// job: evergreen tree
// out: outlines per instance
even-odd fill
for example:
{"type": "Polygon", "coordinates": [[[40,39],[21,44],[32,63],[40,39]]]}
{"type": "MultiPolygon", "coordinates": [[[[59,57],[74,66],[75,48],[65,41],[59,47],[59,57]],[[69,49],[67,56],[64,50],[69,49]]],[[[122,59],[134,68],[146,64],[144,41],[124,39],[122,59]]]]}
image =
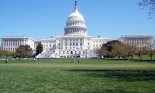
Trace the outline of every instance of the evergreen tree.
{"type": "Polygon", "coordinates": [[[36,48],[36,55],[40,54],[41,52],[42,54],[43,49],[43,45],[40,43],[39,43],[36,48]]]}

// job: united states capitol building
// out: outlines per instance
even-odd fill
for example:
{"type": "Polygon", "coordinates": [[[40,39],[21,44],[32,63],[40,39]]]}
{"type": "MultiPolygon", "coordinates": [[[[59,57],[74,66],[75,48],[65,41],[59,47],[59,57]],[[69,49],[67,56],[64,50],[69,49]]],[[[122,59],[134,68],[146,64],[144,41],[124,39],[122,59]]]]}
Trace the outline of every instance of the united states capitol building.
{"type": "MultiPolygon", "coordinates": [[[[35,40],[30,37],[12,37],[14,36],[2,37],[1,40],[1,47],[3,50],[14,51],[21,45],[29,45],[35,53],[36,47],[40,42],[43,46],[43,52],[36,57],[39,58],[71,58],[75,57],[82,58],[88,58],[97,57],[96,50],[97,49],[101,48],[101,46],[111,40],[112,39],[97,37],[93,37],[88,35],[88,30],[84,17],[80,13],[78,9],[77,0],[75,3],[74,10],[69,16],[65,26],[64,29],[64,35],[62,36],[58,36],[47,39],[37,40],[35,40]]],[[[139,35],[135,36],[131,36],[127,35],[129,36],[121,36],[118,40],[124,43],[132,46],[136,46],[140,49],[143,47],[148,47],[148,48],[153,45],[153,37],[151,36],[145,36],[139,35]]]]}
{"type": "Polygon", "coordinates": [[[89,58],[96,57],[97,55],[95,51],[96,49],[101,47],[102,45],[103,44],[111,40],[107,38],[95,37],[93,37],[88,35],[88,30],[84,17],[80,13],[78,9],[77,0],[75,3],[74,10],[69,16],[64,29],[64,35],[62,36],[57,36],[49,39],[35,40],[30,37],[10,37],[12,36],[7,37],[3,37],[1,38],[2,48],[3,50],[14,51],[21,45],[29,45],[34,51],[36,50],[36,46],[41,42],[43,46],[43,52],[36,57],[41,58],[67,58],[74,57],[85,58],[89,58]]]}

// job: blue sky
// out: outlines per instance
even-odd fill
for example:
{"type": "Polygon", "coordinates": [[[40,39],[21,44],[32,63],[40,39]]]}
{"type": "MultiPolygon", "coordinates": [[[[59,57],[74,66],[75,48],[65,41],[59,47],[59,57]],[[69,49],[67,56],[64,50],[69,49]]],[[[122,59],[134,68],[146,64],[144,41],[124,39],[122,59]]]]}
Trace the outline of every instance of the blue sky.
{"type": "MultiPolygon", "coordinates": [[[[7,36],[29,36],[35,39],[43,39],[50,38],[50,36],[60,36],[64,34],[64,27],[70,13],[73,12],[75,0],[0,0],[0,37],[7,36]]],[[[149,20],[148,21],[147,10],[145,9],[140,9],[140,7],[136,4],[141,0],[77,0],[80,13],[83,15],[86,21],[88,28],[88,34],[92,36],[96,36],[101,35],[102,37],[115,39],[123,35],[151,35],[155,36],[155,17],[149,20]]]]}

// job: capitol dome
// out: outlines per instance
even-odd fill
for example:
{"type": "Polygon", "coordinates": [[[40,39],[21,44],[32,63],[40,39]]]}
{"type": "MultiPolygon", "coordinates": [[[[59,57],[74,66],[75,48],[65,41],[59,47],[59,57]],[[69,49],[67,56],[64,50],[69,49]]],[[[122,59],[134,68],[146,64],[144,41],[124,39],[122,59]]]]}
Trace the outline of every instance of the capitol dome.
{"type": "Polygon", "coordinates": [[[65,33],[63,34],[68,35],[87,35],[87,27],[85,23],[84,17],[80,14],[78,10],[77,1],[75,1],[75,3],[74,12],[70,14],[67,23],[66,21],[65,33]]]}

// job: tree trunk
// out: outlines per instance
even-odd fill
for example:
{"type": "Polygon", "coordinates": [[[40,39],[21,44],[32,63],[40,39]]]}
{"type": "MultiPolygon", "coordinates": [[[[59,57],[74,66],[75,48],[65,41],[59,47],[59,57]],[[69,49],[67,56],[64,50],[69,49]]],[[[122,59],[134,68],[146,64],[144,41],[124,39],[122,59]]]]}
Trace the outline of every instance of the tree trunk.
{"type": "Polygon", "coordinates": [[[150,57],[151,59],[151,63],[153,60],[153,55],[151,55],[150,57]]]}

